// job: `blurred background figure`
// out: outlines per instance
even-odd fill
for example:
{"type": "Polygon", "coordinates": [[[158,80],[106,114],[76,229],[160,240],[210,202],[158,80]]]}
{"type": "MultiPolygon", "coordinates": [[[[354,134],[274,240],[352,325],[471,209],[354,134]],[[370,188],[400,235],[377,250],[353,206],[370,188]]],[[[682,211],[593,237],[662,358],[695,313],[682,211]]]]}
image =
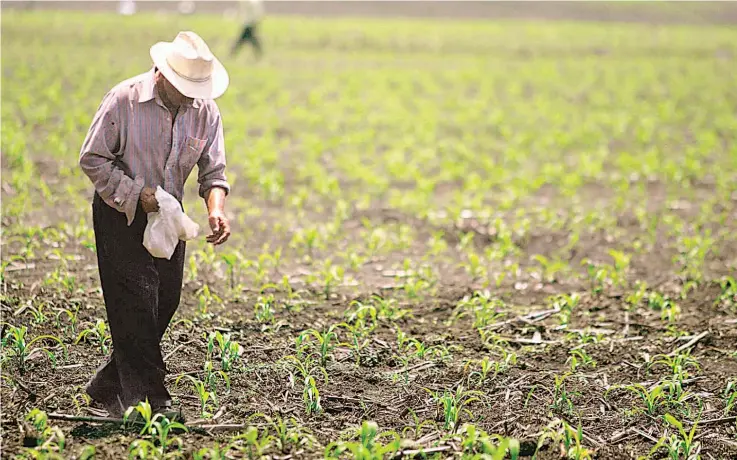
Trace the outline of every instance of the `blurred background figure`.
{"type": "Polygon", "coordinates": [[[180,14],[186,15],[190,15],[194,13],[196,8],[195,6],[195,2],[190,0],[186,0],[188,1],[179,1],[178,6],[178,10],[180,14]]]}
{"type": "Polygon", "coordinates": [[[136,5],[134,0],[122,0],[119,2],[118,13],[121,15],[131,15],[135,14],[136,10],[136,5]]]}
{"type": "Polygon", "coordinates": [[[261,43],[258,37],[258,27],[264,15],[264,9],[262,0],[241,0],[239,15],[243,24],[243,30],[231,49],[231,56],[235,56],[243,44],[249,43],[253,46],[255,58],[260,58],[262,54],[262,50],[261,43]]]}

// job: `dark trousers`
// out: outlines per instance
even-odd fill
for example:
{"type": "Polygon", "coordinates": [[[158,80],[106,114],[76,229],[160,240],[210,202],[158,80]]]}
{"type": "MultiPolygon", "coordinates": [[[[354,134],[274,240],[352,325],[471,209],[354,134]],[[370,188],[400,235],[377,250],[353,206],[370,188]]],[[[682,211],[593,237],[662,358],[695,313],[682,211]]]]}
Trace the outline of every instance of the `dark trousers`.
{"type": "Polygon", "coordinates": [[[143,244],[143,235],[148,220],[140,205],[132,225],[128,227],[125,215],[106,204],[96,193],[93,200],[93,224],[96,241],[100,280],[113,342],[113,352],[89,383],[86,393],[109,409],[122,410],[147,399],[154,409],[170,402],[170,396],[164,384],[166,369],[161,352],[160,341],[180,302],[183,274],[185,243],[181,240],[170,260],[152,257],[143,244]]]}
{"type": "Polygon", "coordinates": [[[240,36],[233,46],[231,51],[231,55],[235,55],[235,54],[243,44],[247,43],[251,43],[254,49],[254,52],[257,57],[260,57],[262,53],[261,43],[257,35],[257,24],[246,24],[240,36]]]}

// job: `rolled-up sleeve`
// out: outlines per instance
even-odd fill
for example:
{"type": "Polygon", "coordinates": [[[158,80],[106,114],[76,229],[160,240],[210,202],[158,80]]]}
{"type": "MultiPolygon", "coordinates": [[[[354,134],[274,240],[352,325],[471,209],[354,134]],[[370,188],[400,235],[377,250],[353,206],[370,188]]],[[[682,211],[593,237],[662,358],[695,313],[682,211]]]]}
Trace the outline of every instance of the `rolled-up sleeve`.
{"type": "Polygon", "coordinates": [[[208,141],[198,162],[198,172],[199,194],[202,198],[206,197],[209,190],[214,187],[218,187],[224,189],[227,195],[230,193],[230,187],[225,175],[226,160],[222,121],[220,114],[218,112],[214,117],[214,121],[210,127],[208,135],[208,141]]]}
{"type": "Polygon", "coordinates": [[[126,213],[128,226],[133,222],[135,215],[141,191],[144,185],[144,178],[140,176],[134,179],[128,176],[124,172],[116,163],[119,158],[121,146],[121,125],[120,106],[117,94],[112,90],[103,99],[94,117],[81,149],[79,163],[82,170],[90,179],[101,198],[120,212],[126,213]]]}

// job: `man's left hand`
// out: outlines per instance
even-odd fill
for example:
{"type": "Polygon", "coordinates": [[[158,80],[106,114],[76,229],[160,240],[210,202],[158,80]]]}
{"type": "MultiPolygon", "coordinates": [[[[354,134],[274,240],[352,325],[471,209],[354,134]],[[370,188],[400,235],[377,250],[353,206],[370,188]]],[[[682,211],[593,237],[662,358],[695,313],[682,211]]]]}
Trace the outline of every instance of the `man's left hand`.
{"type": "Polygon", "coordinates": [[[209,224],[213,233],[207,236],[207,241],[215,245],[219,245],[227,241],[231,233],[229,222],[223,211],[217,210],[209,213],[209,224]]]}

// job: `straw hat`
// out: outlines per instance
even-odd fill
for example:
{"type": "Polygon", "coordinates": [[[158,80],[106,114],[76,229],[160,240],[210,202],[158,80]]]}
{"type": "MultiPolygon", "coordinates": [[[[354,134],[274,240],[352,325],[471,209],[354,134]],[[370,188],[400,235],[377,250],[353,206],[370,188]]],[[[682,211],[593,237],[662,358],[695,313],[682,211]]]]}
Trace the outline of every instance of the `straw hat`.
{"type": "Polygon", "coordinates": [[[150,48],[150,54],[153,61],[156,66],[170,83],[185,96],[198,99],[215,99],[222,95],[228,87],[229,77],[223,65],[216,59],[203,39],[193,32],[189,31],[183,31],[178,34],[173,42],[158,42],[150,48]]]}

